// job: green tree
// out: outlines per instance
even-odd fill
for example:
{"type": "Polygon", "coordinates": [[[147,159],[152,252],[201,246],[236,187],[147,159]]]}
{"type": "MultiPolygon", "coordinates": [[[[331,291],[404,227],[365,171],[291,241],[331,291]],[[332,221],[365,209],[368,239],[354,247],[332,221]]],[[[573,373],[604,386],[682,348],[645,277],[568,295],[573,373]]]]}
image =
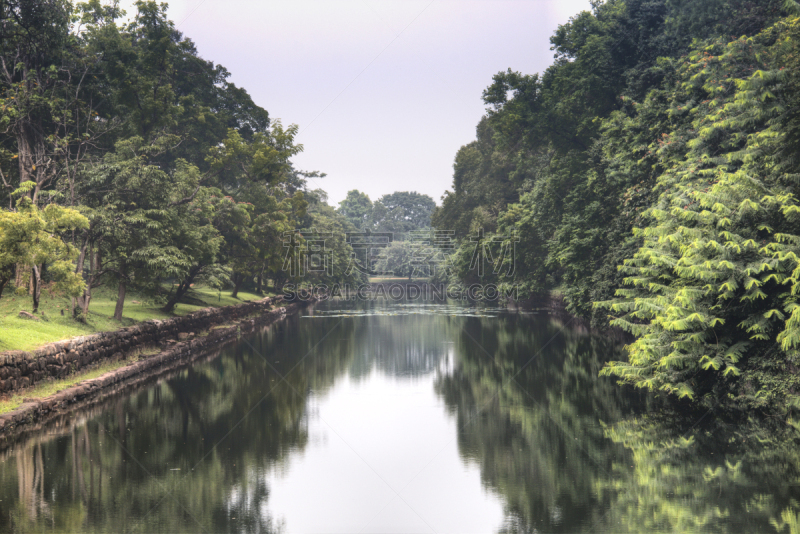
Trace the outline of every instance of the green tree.
{"type": "MultiPolygon", "coordinates": [[[[56,288],[65,291],[68,295],[75,296],[83,290],[83,282],[80,276],[73,272],[73,261],[77,255],[77,250],[61,237],[67,232],[88,226],[88,220],[75,210],[51,204],[41,210],[26,196],[17,201],[17,211],[0,211],[0,268],[9,269],[12,264],[29,266],[32,298],[32,312],[37,313],[39,305],[42,285],[42,271],[46,266],[48,275],[56,282],[56,288]]],[[[36,186],[33,182],[26,182],[28,190],[36,186]]]]}
{"type": "Polygon", "coordinates": [[[346,198],[340,202],[337,211],[348,219],[348,220],[358,231],[366,231],[372,222],[373,206],[371,201],[366,194],[354,189],[348,192],[346,198]]]}
{"type": "MultiPolygon", "coordinates": [[[[0,170],[4,196],[12,203],[11,192],[20,184],[31,182],[34,186],[25,191],[36,204],[41,194],[54,195],[57,187],[71,206],[75,204],[74,188],[77,170],[92,150],[118,123],[114,120],[98,120],[102,111],[102,87],[94,73],[98,65],[98,56],[88,53],[85,37],[74,24],[72,3],[61,0],[11,0],[0,6],[0,132],[5,134],[0,144],[0,161],[9,164],[8,171],[0,170]]],[[[115,6],[98,11],[98,23],[102,24],[120,13],[115,6]]]]}
{"type": "Polygon", "coordinates": [[[180,229],[179,219],[182,211],[180,207],[192,200],[198,191],[199,171],[193,166],[186,163],[173,172],[166,172],[151,162],[151,158],[170,146],[174,139],[167,137],[157,139],[155,144],[145,144],[141,138],[135,137],[117,143],[115,151],[107,153],[102,164],[95,169],[86,185],[87,201],[91,200],[89,216],[95,223],[96,241],[103,258],[102,269],[117,281],[118,293],[114,318],[121,322],[127,290],[132,285],[151,287],[163,278],[179,276],[191,265],[191,258],[177,246],[175,229],[180,229]]]}
{"type": "Polygon", "coordinates": [[[416,265],[415,261],[419,256],[419,250],[409,241],[392,241],[386,248],[382,249],[375,266],[376,271],[383,273],[390,273],[395,276],[400,277],[408,277],[409,281],[412,280],[416,265]]]}
{"type": "Polygon", "coordinates": [[[409,232],[423,230],[429,228],[431,216],[436,204],[431,197],[415,192],[396,192],[391,194],[384,195],[374,203],[372,227],[375,231],[402,234],[409,232]]]}
{"type": "Polygon", "coordinates": [[[730,398],[746,406],[784,405],[799,383],[791,369],[800,340],[800,314],[797,307],[799,234],[795,176],[798,171],[795,152],[788,140],[797,135],[797,18],[780,22],[755,37],[716,43],[696,49],[678,69],[681,75],[671,100],[670,115],[690,118],[649,147],[659,157],[665,172],[658,177],[659,198],[645,213],[649,226],[635,230],[643,245],[622,267],[629,288],[617,290],[620,299],[603,303],[616,314],[612,323],[638,336],[630,348],[628,362],[613,362],[603,370],[635,385],[687,397],[730,398]]]}
{"type": "Polygon", "coordinates": [[[246,205],[251,214],[245,226],[237,225],[222,231],[226,241],[227,260],[232,270],[233,296],[237,295],[243,283],[257,277],[261,282],[266,269],[277,261],[278,251],[283,249],[281,240],[284,233],[294,230],[303,216],[306,206],[302,192],[295,190],[298,180],[298,174],[292,166],[291,158],[303,150],[303,146],[293,142],[298,130],[296,124],[284,129],[277,120],[268,131],[254,134],[250,141],[234,130],[230,130],[228,136],[219,147],[213,148],[208,158],[213,184],[233,200],[246,205]]]}

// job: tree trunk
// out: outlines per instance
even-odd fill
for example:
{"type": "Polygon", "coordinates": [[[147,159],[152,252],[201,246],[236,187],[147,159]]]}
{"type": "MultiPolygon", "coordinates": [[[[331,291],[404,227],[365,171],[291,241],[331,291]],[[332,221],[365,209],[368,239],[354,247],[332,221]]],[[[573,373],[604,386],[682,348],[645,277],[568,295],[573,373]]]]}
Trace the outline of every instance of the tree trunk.
{"type": "Polygon", "coordinates": [[[43,130],[41,123],[35,124],[26,121],[19,125],[16,136],[18,155],[20,182],[32,181],[35,185],[28,195],[36,206],[40,192],[52,179],[50,159],[46,156],[47,150],[45,138],[42,134],[43,130]]]}
{"type": "Polygon", "coordinates": [[[73,300],[73,317],[77,318],[86,317],[88,314],[89,305],[92,297],[91,293],[93,286],[94,278],[91,274],[86,281],[86,286],[82,295],[73,300]]]}
{"type": "Polygon", "coordinates": [[[119,282],[118,289],[118,299],[115,308],[114,319],[121,322],[122,318],[125,297],[126,291],[126,281],[124,277],[121,277],[119,282]]]}
{"type": "Polygon", "coordinates": [[[36,265],[33,265],[31,271],[32,269],[31,284],[31,291],[33,302],[33,308],[32,312],[37,314],[40,301],[41,287],[41,274],[40,267],[36,265]]]}
{"type": "Polygon", "coordinates": [[[3,290],[4,292],[5,287],[8,283],[14,276],[14,272],[10,265],[0,269],[0,298],[2,298],[3,290]]]}
{"type": "Polygon", "coordinates": [[[238,294],[241,284],[244,279],[244,276],[238,273],[235,273],[233,279],[234,277],[234,288],[231,297],[236,298],[238,298],[238,294]]]}
{"type": "Polygon", "coordinates": [[[165,305],[162,310],[166,312],[171,312],[177,304],[189,290],[195,278],[202,268],[199,265],[191,268],[187,276],[179,285],[175,292],[165,305]]]}
{"type": "Polygon", "coordinates": [[[262,266],[262,269],[257,278],[257,294],[259,295],[263,295],[263,289],[262,291],[263,281],[263,272],[264,270],[262,266]]]}
{"type": "Polygon", "coordinates": [[[2,295],[6,285],[11,280],[11,276],[7,276],[0,276],[0,298],[2,298],[2,295]]]}
{"type": "Polygon", "coordinates": [[[31,266],[20,263],[16,263],[15,284],[16,288],[26,288],[29,295],[33,295],[33,282],[30,275],[31,271],[31,266]]]}
{"type": "Polygon", "coordinates": [[[273,278],[274,288],[276,292],[282,291],[284,287],[288,280],[286,277],[281,275],[280,272],[276,272],[273,278]]]}
{"type": "Polygon", "coordinates": [[[88,314],[89,307],[92,296],[92,289],[97,278],[97,267],[94,260],[93,245],[85,240],[77,261],[75,272],[82,275],[84,279],[86,286],[82,294],[78,297],[72,299],[72,316],[77,319],[85,318],[88,314]],[[87,251],[88,253],[88,258],[89,272],[87,277],[83,275],[84,267],[86,263],[87,251]]]}
{"type": "MultiPolygon", "coordinates": [[[[86,239],[81,247],[79,256],[77,260],[76,265],[75,272],[78,274],[83,275],[83,270],[86,253],[88,244],[86,239]]],[[[82,301],[86,294],[86,290],[85,288],[83,295],[77,298],[71,298],[71,313],[74,318],[78,318],[76,303],[81,305],[82,301]]],[[[83,308],[82,305],[79,307],[83,308]]],[[[88,282],[87,287],[88,289],[88,282]]]]}
{"type": "Polygon", "coordinates": [[[125,262],[121,260],[119,268],[119,286],[117,289],[117,304],[114,308],[114,318],[118,321],[122,321],[122,310],[125,306],[125,291],[127,291],[128,275],[125,262]]]}

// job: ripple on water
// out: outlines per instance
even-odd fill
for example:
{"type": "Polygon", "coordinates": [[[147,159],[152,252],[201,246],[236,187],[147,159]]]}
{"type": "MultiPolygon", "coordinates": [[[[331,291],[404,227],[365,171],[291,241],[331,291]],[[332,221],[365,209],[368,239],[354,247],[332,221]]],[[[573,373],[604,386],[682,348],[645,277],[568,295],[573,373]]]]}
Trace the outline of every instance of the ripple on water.
{"type": "Polygon", "coordinates": [[[302,315],[303,318],[355,317],[390,316],[419,315],[474,317],[498,317],[500,313],[508,311],[504,308],[486,308],[451,306],[447,306],[439,304],[424,305],[416,304],[412,305],[406,304],[400,304],[390,308],[384,309],[350,309],[316,310],[310,315],[302,315]]]}

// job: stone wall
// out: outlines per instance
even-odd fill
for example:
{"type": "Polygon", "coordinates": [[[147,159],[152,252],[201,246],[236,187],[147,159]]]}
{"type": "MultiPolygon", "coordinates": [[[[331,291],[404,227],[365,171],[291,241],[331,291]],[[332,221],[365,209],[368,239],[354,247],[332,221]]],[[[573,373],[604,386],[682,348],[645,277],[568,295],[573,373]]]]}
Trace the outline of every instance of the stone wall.
{"type": "Polygon", "coordinates": [[[249,333],[294,313],[313,302],[307,301],[279,307],[274,306],[282,297],[276,297],[269,300],[223,308],[201,310],[192,314],[163,321],[150,321],[115,332],[104,333],[52,344],[47,349],[47,355],[41,352],[46,346],[31,353],[13,353],[18,362],[5,365],[22,373],[23,367],[27,373],[19,378],[36,377],[41,359],[45,359],[45,365],[60,366],[55,374],[63,373],[66,366],[91,366],[102,353],[107,358],[123,357],[123,350],[137,347],[137,343],[160,344],[162,350],[104,374],[98,378],[84,380],[73,386],[45,398],[27,399],[14,411],[0,414],[0,448],[10,443],[9,439],[35,426],[44,424],[77,408],[98,402],[108,395],[184,365],[206,355],[212,354],[226,343],[236,339],[239,335],[249,333]],[[73,350],[75,354],[71,361],[60,365],[47,363],[48,358],[65,359],[73,350]]]}
{"type": "Polygon", "coordinates": [[[120,330],[94,334],[48,344],[29,352],[23,351],[9,351],[0,353],[0,394],[27,388],[43,380],[63,377],[71,373],[104,361],[120,360],[133,350],[150,347],[166,348],[170,345],[192,337],[195,343],[202,339],[204,344],[218,337],[221,333],[211,329],[216,326],[240,320],[249,316],[257,316],[271,310],[283,298],[279,296],[263,300],[227,307],[202,309],[187,315],[163,320],[150,320],[120,330]],[[210,332],[207,337],[195,337],[201,333],[210,332]]]}

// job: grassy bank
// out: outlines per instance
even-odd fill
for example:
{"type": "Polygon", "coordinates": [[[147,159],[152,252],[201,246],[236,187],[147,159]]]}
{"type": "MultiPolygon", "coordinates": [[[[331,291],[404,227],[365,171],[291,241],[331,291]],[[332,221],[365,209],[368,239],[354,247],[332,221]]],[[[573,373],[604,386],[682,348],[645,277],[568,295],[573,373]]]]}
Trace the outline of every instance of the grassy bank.
{"type": "Polygon", "coordinates": [[[62,379],[42,381],[33,387],[20,392],[0,397],[0,414],[12,411],[21,406],[26,399],[43,399],[79,383],[83,381],[99,377],[108,372],[125,366],[136,361],[142,356],[157,353],[159,349],[145,349],[130,354],[124,359],[113,361],[104,362],[93,368],[80,372],[74,373],[62,379]]]}
{"type": "Polygon", "coordinates": [[[8,350],[30,350],[46,343],[97,332],[114,330],[150,319],[163,319],[178,315],[184,315],[209,306],[227,306],[264,298],[256,294],[240,291],[237,299],[232,298],[228,292],[220,293],[213,289],[200,287],[192,289],[172,313],[166,313],[161,308],[162,304],[154,302],[151,296],[133,293],[127,295],[122,322],[114,320],[113,315],[116,304],[116,291],[109,288],[100,288],[94,292],[87,321],[83,323],[70,318],[70,299],[43,290],[39,310],[40,322],[18,317],[20,311],[31,311],[31,299],[29,295],[19,296],[7,290],[0,299],[0,352],[8,350]]]}

